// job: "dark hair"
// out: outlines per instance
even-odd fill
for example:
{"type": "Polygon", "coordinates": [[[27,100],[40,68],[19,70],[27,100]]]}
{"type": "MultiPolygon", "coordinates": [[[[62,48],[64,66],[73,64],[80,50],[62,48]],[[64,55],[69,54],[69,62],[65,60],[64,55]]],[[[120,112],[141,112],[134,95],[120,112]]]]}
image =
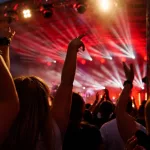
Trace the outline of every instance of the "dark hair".
{"type": "Polygon", "coordinates": [[[143,101],[139,108],[138,112],[138,116],[143,117],[145,116],[145,107],[146,101],[143,101]]]}
{"type": "Polygon", "coordinates": [[[85,103],[83,99],[79,94],[75,93],[73,93],[72,96],[72,102],[70,116],[70,120],[73,121],[81,121],[81,120],[83,116],[84,111],[84,107],[85,103]]]}
{"type": "Polygon", "coordinates": [[[37,142],[39,138],[40,134],[42,134],[42,128],[43,130],[48,115],[49,107],[49,101],[48,103],[49,93],[50,93],[48,87],[40,78],[34,76],[30,76],[28,77],[23,77],[15,78],[14,80],[20,103],[20,111],[9,133],[8,138],[7,138],[2,146],[2,149],[7,150],[9,149],[14,150],[30,150],[30,149],[34,150],[36,147],[37,142]]]}
{"type": "Polygon", "coordinates": [[[99,107],[99,112],[101,113],[102,117],[104,117],[109,118],[110,114],[114,112],[114,108],[115,108],[112,102],[109,101],[105,101],[101,103],[99,107]]]}
{"type": "Polygon", "coordinates": [[[86,104],[85,105],[85,109],[88,109],[92,106],[90,105],[92,104],[88,103],[86,104]]]}

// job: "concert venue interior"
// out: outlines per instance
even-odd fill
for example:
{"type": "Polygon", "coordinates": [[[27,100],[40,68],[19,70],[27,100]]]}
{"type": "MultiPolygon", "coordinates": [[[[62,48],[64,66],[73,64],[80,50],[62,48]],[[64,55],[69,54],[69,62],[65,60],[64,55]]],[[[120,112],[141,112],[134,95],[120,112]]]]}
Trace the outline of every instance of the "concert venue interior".
{"type": "Polygon", "coordinates": [[[77,70],[74,85],[74,91],[79,92],[84,97],[85,101],[92,103],[95,97],[95,94],[98,90],[102,95],[103,89],[107,88],[110,92],[110,97],[115,103],[123,87],[123,84],[125,77],[122,67],[122,62],[133,63],[135,67],[135,72],[136,72],[132,96],[136,98],[138,106],[142,100],[147,98],[145,86],[141,79],[146,76],[147,55],[146,50],[146,2],[142,0],[64,0],[29,0],[25,2],[23,0],[1,1],[0,8],[2,16],[6,14],[6,18],[12,15],[11,26],[16,32],[16,34],[11,45],[11,71],[14,77],[21,75],[29,75],[33,74],[42,77],[49,85],[52,91],[56,89],[60,82],[60,75],[65,57],[68,43],[74,38],[79,36],[81,34],[86,34],[82,41],[85,43],[86,51],[78,53],[77,70]]]}

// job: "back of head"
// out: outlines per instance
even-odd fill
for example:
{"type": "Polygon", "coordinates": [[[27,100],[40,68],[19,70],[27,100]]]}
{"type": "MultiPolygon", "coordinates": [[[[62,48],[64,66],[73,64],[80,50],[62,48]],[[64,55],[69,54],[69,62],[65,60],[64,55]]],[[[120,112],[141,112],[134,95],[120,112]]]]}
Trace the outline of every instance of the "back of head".
{"type": "Polygon", "coordinates": [[[75,93],[73,93],[72,96],[72,102],[70,116],[70,121],[74,121],[77,122],[75,121],[80,122],[81,121],[83,116],[85,105],[85,103],[83,99],[79,94],[75,93]]]}
{"type": "Polygon", "coordinates": [[[99,107],[99,112],[100,112],[102,117],[104,117],[109,118],[110,114],[114,112],[114,106],[112,102],[108,101],[105,101],[101,103],[99,107]]]}
{"type": "Polygon", "coordinates": [[[88,103],[86,104],[85,105],[85,109],[88,109],[92,106],[90,105],[92,104],[88,103]]]}
{"type": "Polygon", "coordinates": [[[49,103],[48,99],[49,95],[49,91],[47,86],[41,79],[34,76],[29,76],[31,77],[21,77],[14,79],[15,84],[17,92],[19,97],[20,105],[20,111],[11,129],[8,137],[3,146],[4,148],[2,149],[13,149],[17,150],[22,149],[22,150],[26,149],[30,149],[34,150],[40,134],[41,133],[47,118],[49,107],[49,103]]]}

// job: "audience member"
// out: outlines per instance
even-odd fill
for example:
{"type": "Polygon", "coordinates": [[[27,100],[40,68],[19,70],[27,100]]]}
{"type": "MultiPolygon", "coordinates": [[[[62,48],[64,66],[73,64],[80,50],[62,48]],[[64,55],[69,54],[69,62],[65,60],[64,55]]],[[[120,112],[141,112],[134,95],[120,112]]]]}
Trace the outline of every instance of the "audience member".
{"type": "Polygon", "coordinates": [[[82,122],[85,106],[85,104],[83,98],[79,95],[75,93],[73,93],[72,98],[72,103],[70,117],[70,122],[64,139],[63,150],[100,150],[102,149],[102,143],[101,136],[99,131],[96,127],[91,125],[87,123],[82,123],[81,120],[82,122]]]}
{"type": "MultiPolygon", "coordinates": [[[[106,123],[102,126],[100,130],[104,145],[105,149],[106,150],[124,150],[125,145],[122,139],[118,130],[117,122],[116,119],[114,119],[106,123]]],[[[128,114],[132,113],[132,102],[129,97],[129,102],[128,102],[126,110],[128,114]]],[[[146,129],[143,126],[136,122],[136,126],[138,130],[139,129],[146,133],[146,129]]]]}

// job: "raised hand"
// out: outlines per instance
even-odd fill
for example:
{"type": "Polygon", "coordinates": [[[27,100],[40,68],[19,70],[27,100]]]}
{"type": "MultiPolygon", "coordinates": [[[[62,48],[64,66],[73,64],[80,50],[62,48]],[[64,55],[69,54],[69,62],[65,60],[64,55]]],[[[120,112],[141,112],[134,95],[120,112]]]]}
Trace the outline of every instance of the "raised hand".
{"type": "Polygon", "coordinates": [[[129,68],[125,62],[123,62],[124,74],[125,72],[126,79],[132,82],[134,78],[134,73],[133,64],[130,64],[129,68]]]}
{"type": "Polygon", "coordinates": [[[82,41],[80,40],[86,35],[84,34],[83,34],[78,37],[72,40],[69,44],[69,48],[77,50],[78,53],[79,49],[80,48],[82,47],[83,52],[85,49],[85,47],[82,41]]]}
{"type": "Polygon", "coordinates": [[[137,138],[135,136],[131,137],[127,142],[126,145],[125,150],[134,150],[134,149],[137,144],[137,138]]]}
{"type": "Polygon", "coordinates": [[[6,28],[0,28],[0,36],[2,37],[6,37],[7,38],[11,41],[13,38],[15,34],[15,30],[14,32],[10,27],[6,26],[4,27],[6,28]]]}

